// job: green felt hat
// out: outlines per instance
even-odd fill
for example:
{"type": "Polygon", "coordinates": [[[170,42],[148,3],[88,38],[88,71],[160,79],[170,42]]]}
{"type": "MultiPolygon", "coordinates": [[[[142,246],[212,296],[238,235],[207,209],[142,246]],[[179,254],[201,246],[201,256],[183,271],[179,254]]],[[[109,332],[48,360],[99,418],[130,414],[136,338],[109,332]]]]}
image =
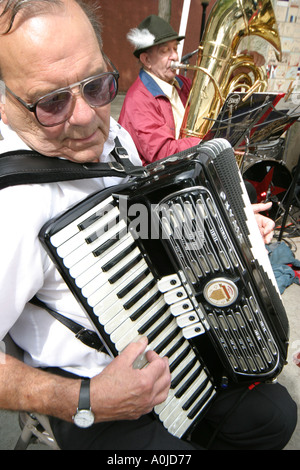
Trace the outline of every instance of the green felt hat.
{"type": "Polygon", "coordinates": [[[128,40],[134,45],[134,52],[133,52],[136,57],[139,57],[141,53],[149,49],[150,47],[174,40],[180,41],[186,36],[179,36],[169,23],[159,17],[155,15],[150,15],[142,21],[138,27],[131,29],[127,35],[128,40]]]}

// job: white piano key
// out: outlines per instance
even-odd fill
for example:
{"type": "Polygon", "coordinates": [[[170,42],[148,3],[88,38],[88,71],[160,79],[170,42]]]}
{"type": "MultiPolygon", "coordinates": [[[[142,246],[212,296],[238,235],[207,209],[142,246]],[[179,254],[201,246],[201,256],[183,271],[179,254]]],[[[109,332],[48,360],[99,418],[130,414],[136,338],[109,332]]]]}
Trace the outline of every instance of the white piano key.
{"type": "MultiPolygon", "coordinates": [[[[167,428],[170,433],[177,437],[181,438],[191,425],[197,418],[208,404],[208,401],[205,401],[202,406],[202,407],[195,416],[192,420],[188,418],[188,413],[182,409],[182,412],[175,416],[173,414],[173,420],[170,424],[170,420],[166,420],[164,424],[167,428]]],[[[211,399],[215,393],[211,386],[211,384],[207,384],[206,388],[202,393],[198,400],[200,401],[201,397],[204,397],[207,392],[211,393],[211,399]]]]}
{"type": "Polygon", "coordinates": [[[185,418],[189,412],[205,393],[208,386],[209,389],[211,385],[206,386],[206,388],[200,393],[198,398],[190,408],[189,410],[183,410],[182,408],[184,405],[197,389],[204,383],[207,378],[206,374],[200,373],[199,380],[196,380],[186,391],[180,398],[176,398],[169,403],[162,411],[159,415],[160,418],[163,423],[168,429],[172,428],[176,428],[175,423],[179,418],[182,414],[185,418]]]}
{"type": "Polygon", "coordinates": [[[60,257],[65,257],[71,253],[81,245],[87,243],[85,240],[95,232],[99,232],[98,240],[104,235],[106,227],[111,228],[117,224],[117,218],[119,214],[119,211],[117,207],[114,207],[111,211],[100,218],[93,224],[84,230],[80,231],[63,243],[57,248],[57,252],[60,257]]]}
{"type": "MultiPolygon", "coordinates": [[[[103,311],[110,308],[113,303],[120,301],[121,305],[123,306],[127,301],[133,299],[134,295],[147,286],[150,280],[153,279],[152,274],[150,274],[137,286],[131,291],[122,299],[120,299],[115,295],[107,297],[107,302],[102,302],[103,307],[103,311]]],[[[105,325],[105,329],[107,333],[111,334],[114,330],[116,326],[114,321],[111,320],[110,322],[105,325]]]]}
{"type": "MultiPolygon", "coordinates": [[[[136,258],[140,253],[138,248],[134,248],[128,255],[123,258],[117,263],[108,271],[103,271],[103,267],[105,264],[102,259],[101,265],[101,269],[99,269],[99,274],[96,276],[87,284],[82,288],[82,293],[85,297],[89,299],[89,305],[93,306],[97,303],[104,297],[101,292],[100,288],[106,281],[109,285],[108,279],[118,272],[123,268],[132,260],[136,258]],[[96,299],[94,300],[92,296],[96,292],[96,299]]],[[[146,263],[144,262],[144,263],[146,267],[146,263]]]]}
{"type": "MultiPolygon", "coordinates": [[[[168,398],[163,407],[162,405],[159,412],[160,418],[163,422],[174,412],[178,414],[178,409],[182,407],[182,406],[200,385],[206,380],[207,380],[207,376],[205,372],[201,371],[198,378],[194,381],[181,397],[175,397],[175,395],[190,377],[196,372],[199,367],[199,362],[193,366],[191,370],[191,374],[188,372],[185,377],[183,377],[180,383],[174,389],[170,388],[170,395],[171,399],[168,398]]],[[[194,359],[194,355],[191,351],[188,356],[172,374],[172,381],[181,371],[194,359]]]]}
{"type": "MultiPolygon", "coordinates": [[[[104,272],[97,277],[94,286],[95,287],[99,280],[99,287],[96,287],[96,291],[93,291],[89,298],[87,296],[88,302],[90,298],[92,299],[99,296],[101,303],[102,301],[103,308],[109,307],[115,302],[122,299],[118,299],[118,293],[124,288],[140,274],[145,271],[146,266],[144,260],[142,260],[132,269],[131,269],[129,274],[127,274],[126,278],[122,277],[119,281],[114,284],[111,284],[108,282],[109,274],[104,272]]],[[[82,290],[83,296],[84,294],[85,286],[82,290]]],[[[91,283],[86,287],[91,286],[91,283]]]]}
{"type": "MultiPolygon", "coordinates": [[[[115,244],[102,254],[95,257],[93,253],[88,253],[85,257],[81,259],[69,269],[69,272],[72,277],[80,282],[80,276],[82,275],[96,264],[104,258],[112,258],[121,252],[134,242],[132,235],[130,233],[126,233],[125,235],[115,242],[115,244]]],[[[86,282],[82,281],[82,286],[86,282]]]]}
{"type": "MultiPolygon", "coordinates": [[[[117,338],[116,345],[119,351],[122,350],[137,337],[136,331],[134,327],[132,330],[128,330],[126,335],[122,337],[117,338]]],[[[157,337],[154,341],[150,342],[149,345],[150,349],[153,350],[159,345],[162,339],[163,338],[157,337]]],[[[171,333],[174,329],[174,325],[170,324],[164,331],[164,338],[167,337],[169,333],[171,333]]]]}
{"type": "Polygon", "coordinates": [[[122,229],[126,229],[127,227],[124,221],[122,219],[117,225],[113,227],[104,234],[101,238],[101,240],[97,240],[90,244],[84,244],[79,247],[63,259],[64,265],[68,268],[70,268],[87,255],[92,251],[100,246],[100,245],[113,238],[117,238],[122,229]]]}
{"type": "MultiPolygon", "coordinates": [[[[141,317],[134,321],[127,315],[125,310],[120,311],[114,318],[105,325],[105,330],[110,333],[110,337],[113,342],[117,343],[120,339],[125,337],[125,335],[133,335],[132,338],[139,334],[139,329],[143,327],[147,321],[154,317],[156,313],[160,311],[164,305],[163,299],[159,299],[158,301],[153,304],[150,308],[145,311],[141,317]],[[135,332],[131,331],[134,330],[135,332]]],[[[165,319],[171,314],[168,310],[163,313],[149,329],[143,334],[147,336],[165,319]]]]}
{"type": "MultiPolygon", "coordinates": [[[[112,341],[117,345],[118,350],[121,350],[127,346],[130,342],[135,341],[136,338],[141,335],[138,330],[145,325],[143,324],[158,313],[161,309],[164,304],[162,302],[163,299],[160,298],[155,302],[149,305],[148,307],[139,318],[135,319],[130,318],[126,310],[123,309],[116,313],[118,314],[114,318],[119,322],[119,326],[112,332],[111,337],[112,341]]],[[[148,333],[142,333],[143,336],[148,333]]]]}
{"type": "MultiPolygon", "coordinates": [[[[123,258],[113,269],[106,273],[102,273],[91,281],[91,282],[82,289],[84,295],[86,296],[88,303],[92,308],[101,303],[100,309],[105,309],[110,307],[112,302],[110,296],[105,298],[105,294],[103,295],[101,287],[105,281],[111,278],[111,276],[119,272],[122,268],[126,267],[129,262],[137,259],[137,255],[140,254],[136,248],[131,254],[123,258]]],[[[112,287],[112,296],[113,298],[114,292],[112,287]]],[[[146,262],[143,266],[147,267],[146,262]]]]}
{"type": "Polygon", "coordinates": [[[102,210],[107,206],[111,205],[113,209],[114,201],[112,195],[94,207],[87,212],[82,215],[71,223],[55,234],[51,238],[51,242],[54,247],[58,247],[68,239],[72,237],[76,233],[80,230],[78,229],[78,225],[92,215],[102,210]]]}
{"type": "MultiPolygon", "coordinates": [[[[160,355],[161,357],[166,356],[177,343],[181,341],[183,337],[182,332],[179,328],[177,335],[161,350],[160,355]]],[[[177,357],[177,352],[176,352],[169,358],[169,362],[171,366],[171,364],[177,357]]],[[[187,345],[186,341],[184,344],[187,345]]],[[[174,325],[175,327],[175,322],[174,325]]]]}
{"type": "MultiPolygon", "coordinates": [[[[162,418],[175,406],[177,399],[175,395],[178,391],[184,384],[180,382],[175,388],[170,388],[167,399],[163,402],[155,407],[155,411],[159,414],[164,412],[164,415],[162,415],[162,418]]],[[[199,362],[196,362],[192,368],[188,372],[183,380],[184,383],[188,382],[189,379],[196,373],[200,366],[199,362]]],[[[199,375],[197,379],[201,384],[201,380],[205,381],[207,377],[205,373],[199,375]]],[[[172,378],[176,377],[178,372],[179,372],[183,369],[181,367],[178,371],[174,371],[171,376],[172,378]]],[[[185,361],[185,365],[189,364],[185,361]]],[[[191,355],[189,359],[190,361],[191,355]]]]}
{"type": "Polygon", "coordinates": [[[107,252],[104,253],[98,257],[93,256],[93,260],[90,260],[85,270],[76,276],[76,285],[81,288],[93,280],[98,274],[102,272],[102,266],[119,254],[121,253],[130,246],[133,246],[133,240],[131,236],[127,236],[126,239],[119,242],[112,248],[107,252]],[[92,265],[91,263],[94,259],[94,263],[92,265]]]}

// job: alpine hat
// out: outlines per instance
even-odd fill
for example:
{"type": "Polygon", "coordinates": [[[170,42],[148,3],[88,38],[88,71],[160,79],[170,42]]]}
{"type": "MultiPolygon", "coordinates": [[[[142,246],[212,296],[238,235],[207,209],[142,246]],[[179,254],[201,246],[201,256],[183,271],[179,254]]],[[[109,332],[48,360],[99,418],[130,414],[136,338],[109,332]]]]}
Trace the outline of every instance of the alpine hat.
{"type": "Polygon", "coordinates": [[[174,40],[181,41],[186,36],[179,36],[169,23],[163,19],[155,15],[150,15],[142,21],[138,27],[131,29],[127,35],[128,39],[135,48],[133,54],[139,58],[140,54],[144,52],[150,48],[150,47],[174,40]]]}

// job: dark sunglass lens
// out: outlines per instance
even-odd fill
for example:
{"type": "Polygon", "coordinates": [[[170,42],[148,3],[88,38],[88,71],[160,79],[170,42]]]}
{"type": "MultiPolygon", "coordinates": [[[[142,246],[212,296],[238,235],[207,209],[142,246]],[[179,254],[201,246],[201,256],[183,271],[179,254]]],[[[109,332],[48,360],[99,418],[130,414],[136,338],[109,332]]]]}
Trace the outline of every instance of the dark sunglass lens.
{"type": "Polygon", "coordinates": [[[36,114],[39,121],[42,125],[49,126],[56,125],[60,123],[65,121],[69,116],[70,111],[72,107],[72,93],[69,91],[63,91],[46,97],[41,99],[38,103],[36,109],[36,114]]]}
{"type": "Polygon", "coordinates": [[[84,96],[86,100],[91,106],[96,107],[104,106],[110,103],[116,96],[118,87],[116,78],[112,74],[108,74],[92,80],[86,83],[83,90],[84,96]]]}

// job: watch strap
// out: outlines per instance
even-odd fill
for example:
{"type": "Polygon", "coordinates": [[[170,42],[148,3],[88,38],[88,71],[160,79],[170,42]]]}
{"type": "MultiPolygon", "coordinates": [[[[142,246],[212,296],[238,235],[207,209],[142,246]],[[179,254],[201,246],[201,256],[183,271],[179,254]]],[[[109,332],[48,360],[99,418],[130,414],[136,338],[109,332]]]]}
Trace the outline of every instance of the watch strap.
{"type": "Polygon", "coordinates": [[[79,397],[78,410],[90,410],[91,406],[90,405],[90,379],[88,378],[83,378],[81,382],[80,394],[79,397]]]}

